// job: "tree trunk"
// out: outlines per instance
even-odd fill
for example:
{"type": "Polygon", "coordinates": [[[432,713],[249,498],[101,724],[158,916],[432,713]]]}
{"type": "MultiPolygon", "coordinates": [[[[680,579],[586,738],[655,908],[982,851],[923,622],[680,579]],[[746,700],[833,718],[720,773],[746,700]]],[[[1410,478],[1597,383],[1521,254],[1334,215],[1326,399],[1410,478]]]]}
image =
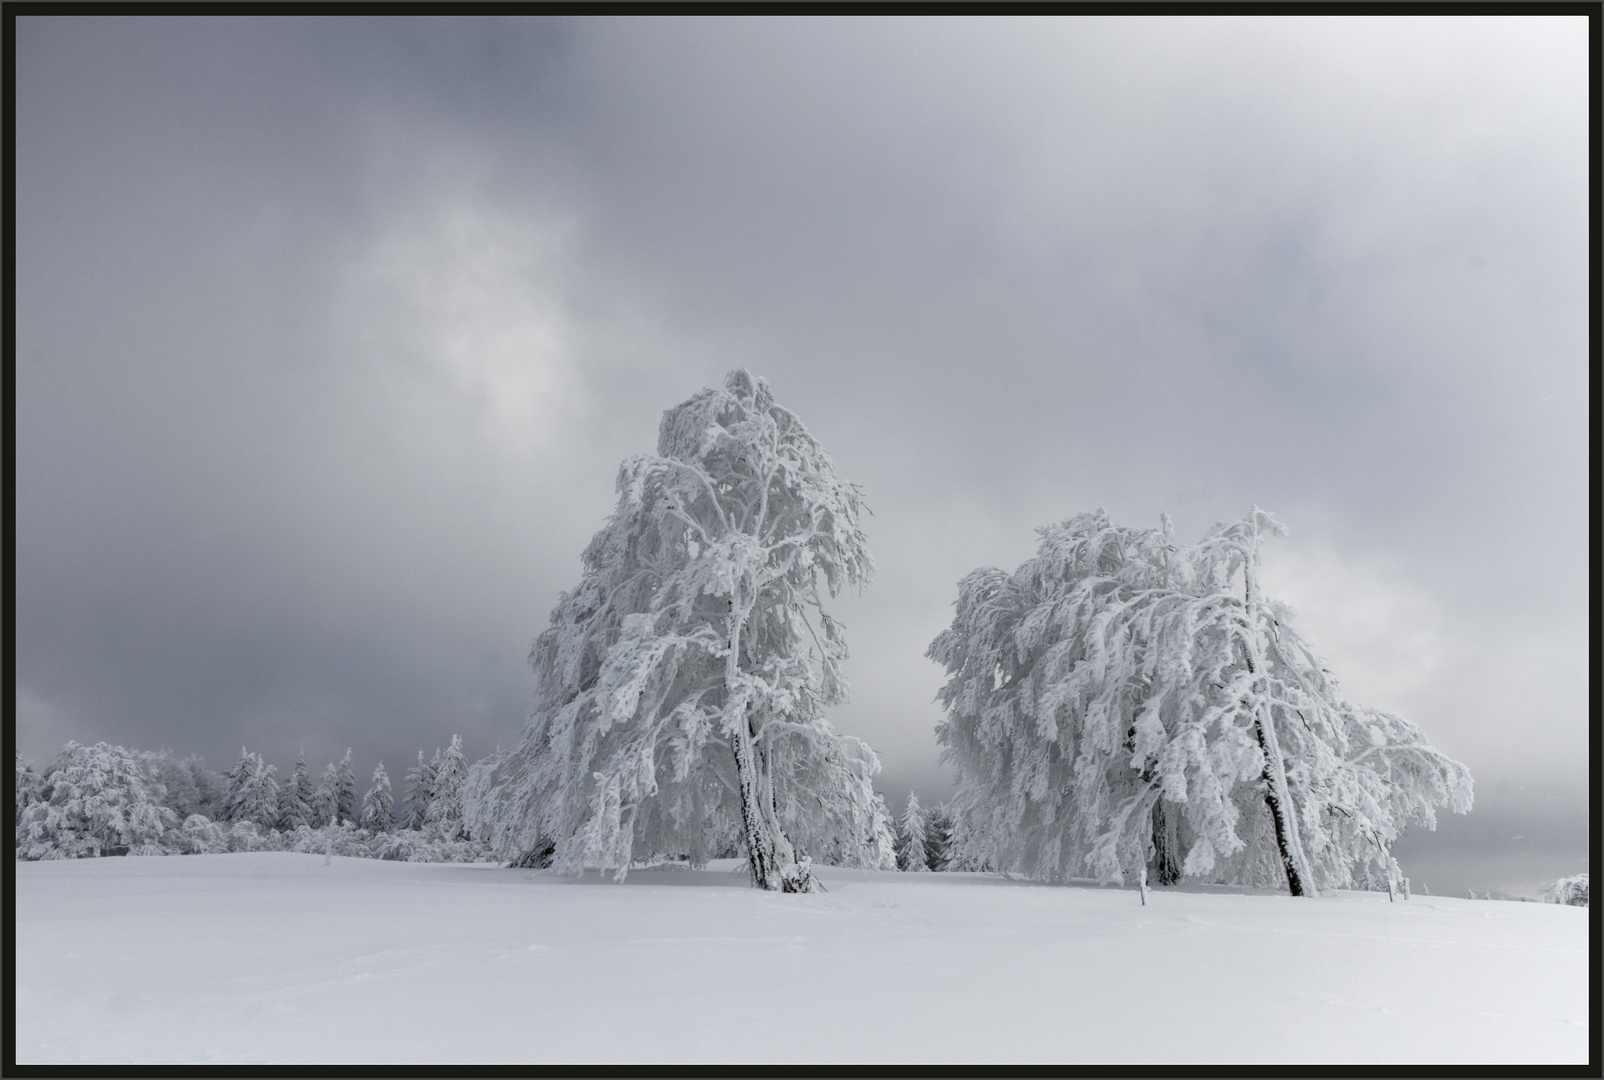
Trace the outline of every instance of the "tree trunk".
{"type": "MultiPolygon", "coordinates": [[[[1307,895],[1300,864],[1295,822],[1290,820],[1290,807],[1286,806],[1280,794],[1285,791],[1284,775],[1277,780],[1276,775],[1282,770],[1272,768],[1272,757],[1266,737],[1266,726],[1261,720],[1256,726],[1260,746],[1266,757],[1266,765],[1262,777],[1266,784],[1266,802],[1272,816],[1278,849],[1287,878],[1290,893],[1294,896],[1307,895]]],[[[1279,765],[1279,755],[1276,755],[1275,764],[1279,765]]]]}
{"type": "Polygon", "coordinates": [[[1152,817],[1154,854],[1153,877],[1160,886],[1171,886],[1180,881],[1179,852],[1175,815],[1165,811],[1161,798],[1154,806],[1152,817]]]}
{"type": "MultiPolygon", "coordinates": [[[[1266,760],[1262,778],[1266,784],[1266,802],[1272,816],[1279,853],[1287,877],[1289,890],[1292,896],[1311,895],[1313,884],[1307,869],[1307,863],[1286,778],[1284,764],[1268,700],[1268,681],[1266,677],[1265,698],[1256,708],[1255,727],[1258,742],[1266,760]]],[[[1246,643],[1246,662],[1250,673],[1258,677],[1262,665],[1257,663],[1259,622],[1257,598],[1257,527],[1255,523],[1253,544],[1244,565],[1245,605],[1248,624],[1248,639],[1246,643]]]]}
{"type": "Polygon", "coordinates": [[[726,661],[726,728],[731,734],[731,745],[738,772],[744,835],[753,886],[774,891],[815,891],[819,886],[805,867],[799,872],[793,869],[795,862],[794,851],[779,822],[774,807],[772,781],[767,762],[754,742],[745,703],[737,701],[735,689],[739,681],[739,652],[741,632],[751,609],[743,607],[736,611],[733,599],[728,654],[726,661]]]}
{"type": "Polygon", "coordinates": [[[732,745],[738,772],[745,843],[752,883],[756,887],[773,890],[780,887],[775,846],[763,819],[754,750],[747,718],[743,715],[734,720],[735,731],[732,745]]]}

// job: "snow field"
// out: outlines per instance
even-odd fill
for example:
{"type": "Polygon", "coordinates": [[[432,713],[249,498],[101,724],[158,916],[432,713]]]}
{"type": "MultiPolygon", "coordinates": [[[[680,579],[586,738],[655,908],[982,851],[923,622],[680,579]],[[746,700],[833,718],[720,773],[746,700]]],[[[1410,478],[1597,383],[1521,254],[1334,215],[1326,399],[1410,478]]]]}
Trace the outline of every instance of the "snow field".
{"type": "Polygon", "coordinates": [[[1589,1033],[1587,911],[1583,908],[1421,896],[1391,904],[1384,894],[1336,893],[1313,899],[1204,888],[1154,889],[1145,908],[1134,890],[1037,886],[976,874],[893,874],[821,868],[826,894],[790,895],[752,890],[727,861],[700,872],[673,866],[634,871],[623,885],[485,865],[412,864],[270,852],[170,857],[88,859],[17,864],[17,1053],[19,1063],[1026,1062],[1319,1063],[1585,1063],[1589,1033]]]}

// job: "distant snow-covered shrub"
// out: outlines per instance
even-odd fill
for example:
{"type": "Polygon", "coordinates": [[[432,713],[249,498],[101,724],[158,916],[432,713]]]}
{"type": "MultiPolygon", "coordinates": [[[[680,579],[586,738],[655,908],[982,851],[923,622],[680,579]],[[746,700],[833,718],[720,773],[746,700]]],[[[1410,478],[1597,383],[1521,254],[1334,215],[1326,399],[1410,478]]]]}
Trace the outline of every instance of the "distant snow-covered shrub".
{"type": "Polygon", "coordinates": [[[184,821],[181,827],[168,833],[164,841],[165,852],[175,854],[217,854],[229,851],[229,830],[227,826],[213,821],[201,814],[191,814],[184,821]]]}
{"type": "Polygon", "coordinates": [[[1559,879],[1547,888],[1542,894],[1542,898],[1545,902],[1584,907],[1589,907],[1589,874],[1585,872],[1576,875],[1559,879]]]}
{"type": "Polygon", "coordinates": [[[474,862],[503,861],[484,844],[466,839],[452,839],[431,830],[398,830],[394,832],[375,835],[369,843],[369,857],[394,861],[419,862],[474,862]]]}

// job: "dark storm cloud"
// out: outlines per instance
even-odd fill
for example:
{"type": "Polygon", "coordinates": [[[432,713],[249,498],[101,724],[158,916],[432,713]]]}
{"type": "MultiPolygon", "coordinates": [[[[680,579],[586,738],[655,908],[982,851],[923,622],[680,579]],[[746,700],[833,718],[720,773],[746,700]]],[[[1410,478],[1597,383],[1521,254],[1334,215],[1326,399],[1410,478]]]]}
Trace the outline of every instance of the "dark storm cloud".
{"type": "Polygon", "coordinates": [[[1581,21],[1345,21],[139,20],[20,18],[18,42],[18,678],[23,749],[43,759],[67,736],[199,750],[221,765],[245,742],[285,765],[298,747],[394,762],[462,730],[475,757],[515,737],[530,687],[522,656],[611,504],[618,460],[651,447],[660,412],[739,364],[765,375],[867,493],[878,576],[863,597],[844,598],[856,699],[838,721],[880,749],[888,794],[946,791],[931,733],[940,673],[922,657],[967,570],[1029,557],[1034,527],[1098,505],[1135,524],[1170,510],[1184,536],[1259,503],[1294,526],[1266,565],[1357,698],[1407,714],[1486,782],[1585,771],[1586,46],[1581,21]]]}

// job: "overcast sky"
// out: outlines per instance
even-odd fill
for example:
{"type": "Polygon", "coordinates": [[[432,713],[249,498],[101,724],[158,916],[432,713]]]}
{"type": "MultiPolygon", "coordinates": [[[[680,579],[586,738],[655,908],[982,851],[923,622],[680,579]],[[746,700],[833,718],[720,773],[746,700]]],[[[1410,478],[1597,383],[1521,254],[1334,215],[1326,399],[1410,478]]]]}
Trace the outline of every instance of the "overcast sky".
{"type": "Polygon", "coordinates": [[[524,657],[612,505],[619,461],[653,448],[660,413],[741,365],[764,376],[866,493],[876,579],[835,607],[848,626],[854,701],[833,720],[878,749],[891,802],[951,793],[933,735],[942,672],[922,654],[950,618],[958,578],[982,564],[1012,569],[1034,552],[1035,528],[1101,505],[1117,522],[1151,526],[1167,510],[1185,538],[1262,505],[1293,530],[1263,552],[1266,590],[1288,602],[1353,699],[1406,715],[1477,777],[1477,810],[1399,846],[1405,871],[1439,890],[1523,888],[1588,866],[1588,87],[1586,19],[129,19],[17,19],[17,678],[19,748],[43,766],[68,738],[198,753],[225,769],[245,744],[286,770],[304,746],[314,771],[351,746],[363,780],[381,758],[394,775],[459,732],[471,759],[516,742],[533,686],[524,657]]]}

